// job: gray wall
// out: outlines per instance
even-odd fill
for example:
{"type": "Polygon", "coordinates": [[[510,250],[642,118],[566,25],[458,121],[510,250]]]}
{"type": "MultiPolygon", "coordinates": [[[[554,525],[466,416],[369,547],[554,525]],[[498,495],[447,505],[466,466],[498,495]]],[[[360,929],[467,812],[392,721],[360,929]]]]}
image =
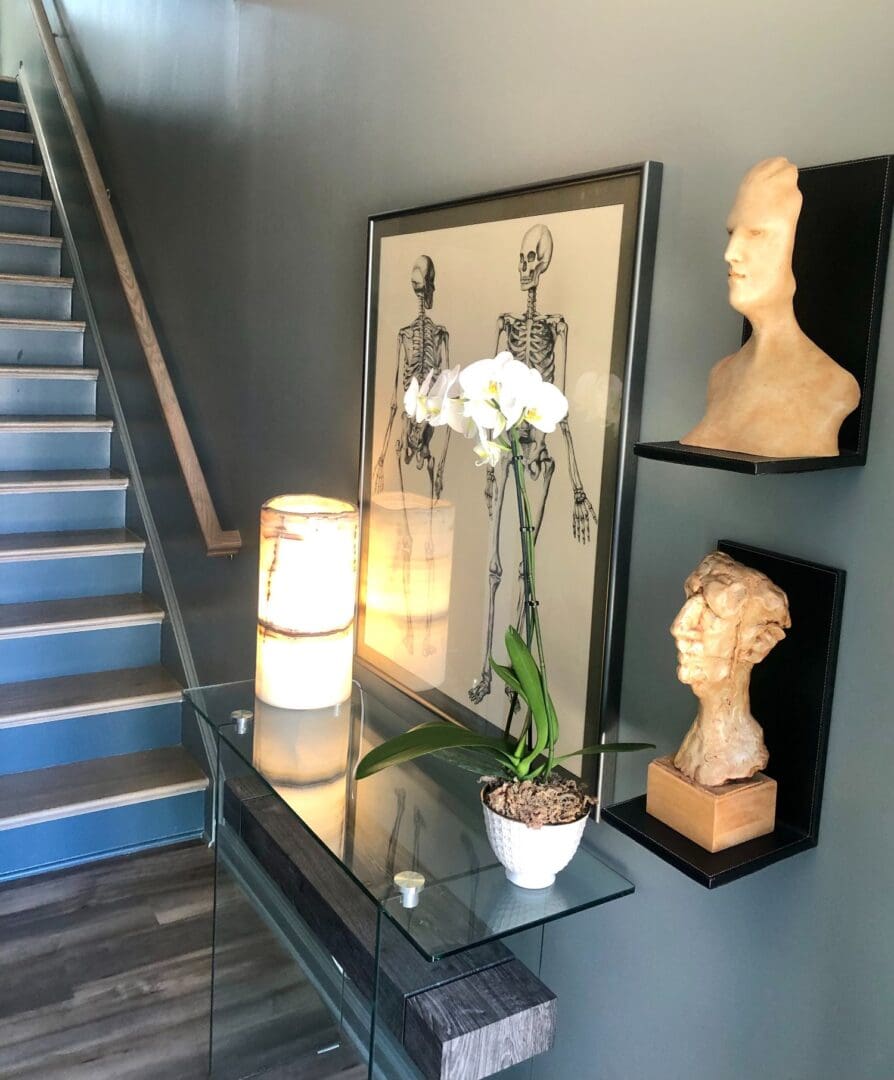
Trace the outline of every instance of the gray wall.
{"type": "MultiPolygon", "coordinates": [[[[73,44],[86,65],[101,153],[156,310],[188,416],[225,522],[252,537],[261,500],[281,490],[314,488],[350,497],[355,489],[359,426],[366,216],[372,212],[653,157],[666,165],[643,421],[646,437],[673,438],[697,420],[708,366],[735,345],[740,327],[725,298],[723,220],[739,177],[758,158],[779,152],[807,165],[894,150],[894,90],[889,5],[868,0],[754,0],[751,4],[485,0],[421,6],[403,1],[64,0],[73,44]]],[[[758,480],[646,462],[639,469],[623,704],[627,737],[647,736],[669,749],[693,713],[690,693],[676,684],[668,625],[678,605],[684,576],[719,535],[846,567],[849,580],[820,847],[710,895],[605,826],[597,841],[608,859],[637,883],[636,895],[548,930],[545,979],[560,995],[560,1046],[535,1072],[539,1078],[618,1080],[746,1080],[890,1080],[894,1073],[894,937],[890,923],[894,868],[889,828],[894,740],[887,702],[894,692],[890,603],[891,468],[894,459],[891,297],[883,332],[869,465],[864,470],[758,480]]],[[[230,677],[250,671],[255,551],[252,547],[220,576],[214,595],[196,593],[189,616],[204,677],[230,677]]],[[[623,789],[642,790],[645,762],[624,768],[623,789]]],[[[16,61],[3,42],[4,71],[16,61]]]]}

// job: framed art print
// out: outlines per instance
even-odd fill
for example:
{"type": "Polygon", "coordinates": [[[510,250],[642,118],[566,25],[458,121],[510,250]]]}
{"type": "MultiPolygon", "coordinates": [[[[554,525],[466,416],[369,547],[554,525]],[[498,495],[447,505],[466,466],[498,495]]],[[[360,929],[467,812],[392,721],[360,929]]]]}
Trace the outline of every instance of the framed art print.
{"type": "MultiPolygon", "coordinates": [[[[661,174],[660,163],[646,163],[371,218],[369,228],[364,426],[361,474],[361,547],[357,655],[360,661],[438,714],[475,726],[505,726],[510,703],[501,681],[490,672],[489,657],[505,663],[504,630],[521,619],[519,526],[511,499],[496,500],[493,469],[478,467],[470,444],[448,428],[417,424],[404,413],[403,398],[410,381],[507,350],[563,390],[569,401],[568,419],[548,436],[528,428],[521,437],[528,491],[537,520],[537,584],[552,694],[561,725],[560,753],[610,736],[617,725],[635,462],[631,450],[637,435],[661,174]]],[[[567,763],[596,789],[599,765],[593,757],[567,763]]]]}

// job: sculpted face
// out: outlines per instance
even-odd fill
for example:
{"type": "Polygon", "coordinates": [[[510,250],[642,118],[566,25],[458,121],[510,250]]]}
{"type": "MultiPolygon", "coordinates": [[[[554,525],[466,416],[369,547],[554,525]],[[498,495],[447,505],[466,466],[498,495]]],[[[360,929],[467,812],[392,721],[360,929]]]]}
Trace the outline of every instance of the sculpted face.
{"type": "Polygon", "coordinates": [[[803,199],[797,185],[797,168],[784,158],[773,158],[759,163],[745,175],[727,221],[729,240],[724,256],[728,266],[729,299],[732,307],[749,318],[770,307],[790,304],[795,291],[795,281],[791,266],[796,227],[803,199]]]}
{"type": "Polygon", "coordinates": [[[786,595],[762,573],[737,562],[725,554],[715,552],[705,557],[685,583],[686,600],[670,629],[676,642],[678,658],[677,674],[680,681],[689,685],[699,697],[731,678],[739,670],[747,670],[764,658],[785,635],[783,630],[791,625],[786,595]]]}

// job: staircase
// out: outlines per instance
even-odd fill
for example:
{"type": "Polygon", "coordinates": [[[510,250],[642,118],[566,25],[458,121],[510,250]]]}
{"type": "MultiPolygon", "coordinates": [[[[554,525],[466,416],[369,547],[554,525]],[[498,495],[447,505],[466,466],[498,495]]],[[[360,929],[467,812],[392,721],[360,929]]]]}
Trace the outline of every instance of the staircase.
{"type": "Polygon", "coordinates": [[[181,689],[159,663],[163,610],[141,592],[145,542],[124,526],[128,476],[109,468],[113,421],[96,415],[98,371],[83,367],[86,324],[72,319],[73,279],[62,276],[62,240],[53,236],[53,203],[46,199],[43,174],[16,79],[0,78],[0,880],[202,834],[206,778],[181,744],[181,689]]]}

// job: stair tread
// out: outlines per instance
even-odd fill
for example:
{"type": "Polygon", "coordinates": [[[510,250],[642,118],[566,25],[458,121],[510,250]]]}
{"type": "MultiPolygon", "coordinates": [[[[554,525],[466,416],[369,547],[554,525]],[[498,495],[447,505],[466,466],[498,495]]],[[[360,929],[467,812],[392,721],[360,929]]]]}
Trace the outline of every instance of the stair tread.
{"type": "Polygon", "coordinates": [[[76,470],[34,470],[0,471],[0,492],[33,491],[49,491],[67,489],[77,490],[84,489],[125,489],[130,481],[125,474],[113,469],[78,469],[76,470]]]}
{"type": "Polygon", "coordinates": [[[19,102],[17,102],[2,100],[4,101],[0,101],[0,109],[22,113],[26,113],[27,109],[25,105],[19,102]]]}
{"type": "Polygon", "coordinates": [[[129,625],[163,621],[165,611],[143,594],[121,594],[116,595],[80,597],[55,600],[0,605],[0,639],[22,636],[29,636],[102,626],[129,625]]]}
{"type": "Polygon", "coordinates": [[[9,129],[0,128],[0,139],[12,140],[13,141],[34,142],[34,136],[30,133],[17,131],[9,129]]]}
{"type": "Polygon", "coordinates": [[[87,323],[77,320],[63,320],[5,317],[0,317],[0,328],[8,328],[27,329],[69,331],[84,332],[87,323]]]}
{"type": "Polygon", "coordinates": [[[99,375],[98,369],[69,366],[31,365],[0,365],[0,378],[51,379],[81,380],[96,381],[99,375]]]}
{"type": "Polygon", "coordinates": [[[0,273],[0,283],[18,284],[47,287],[73,288],[73,277],[32,275],[9,273],[0,273]]]}
{"type": "Polygon", "coordinates": [[[161,666],[148,666],[34,680],[3,685],[0,703],[0,728],[36,721],[118,711],[129,708],[180,701],[183,691],[176,680],[161,666]]]}
{"type": "Polygon", "coordinates": [[[18,233],[0,232],[0,244],[5,243],[15,243],[29,245],[56,247],[61,247],[63,238],[50,236],[40,236],[18,233]]]}
{"type": "Polygon", "coordinates": [[[146,545],[144,540],[126,528],[69,531],[11,534],[0,534],[0,561],[15,561],[27,558],[56,558],[65,555],[107,552],[143,551],[146,545]]]}
{"type": "Polygon", "coordinates": [[[43,166],[32,164],[6,161],[0,160],[0,171],[10,171],[30,174],[31,175],[41,175],[43,172],[43,166]]]}
{"type": "Polygon", "coordinates": [[[183,746],[177,746],[91,760],[0,777],[0,829],[8,829],[189,792],[204,791],[208,785],[207,778],[183,746]]]}
{"type": "Polygon", "coordinates": [[[111,431],[114,425],[110,418],[86,415],[77,415],[51,414],[47,415],[7,414],[0,414],[0,432],[19,431],[111,431]]]}
{"type": "Polygon", "coordinates": [[[50,210],[53,205],[51,200],[22,196],[0,194],[0,205],[4,205],[41,210],[50,210]]]}

